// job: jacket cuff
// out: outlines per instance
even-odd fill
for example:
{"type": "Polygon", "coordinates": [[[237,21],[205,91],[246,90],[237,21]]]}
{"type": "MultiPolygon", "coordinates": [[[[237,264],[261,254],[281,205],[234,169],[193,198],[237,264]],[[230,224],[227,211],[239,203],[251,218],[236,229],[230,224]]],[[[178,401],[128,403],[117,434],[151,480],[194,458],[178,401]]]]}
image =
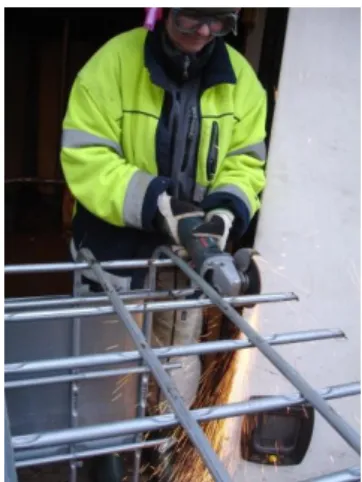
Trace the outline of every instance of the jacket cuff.
{"type": "Polygon", "coordinates": [[[167,190],[171,182],[168,178],[157,177],[141,170],[137,170],[132,177],[128,185],[123,207],[123,218],[125,226],[147,230],[152,229],[152,221],[157,211],[157,198],[163,191],[167,190]]]}
{"type": "Polygon", "coordinates": [[[155,177],[149,184],[146,192],[144,198],[142,210],[142,226],[144,230],[150,231],[154,230],[154,223],[155,219],[158,209],[157,204],[158,198],[161,194],[169,189],[172,183],[172,182],[169,178],[161,177],[155,177]]]}
{"type": "Polygon", "coordinates": [[[217,208],[225,209],[231,211],[235,217],[233,224],[232,231],[232,237],[240,238],[246,231],[250,222],[250,213],[249,208],[245,202],[239,197],[229,192],[218,191],[210,194],[205,197],[200,206],[207,212],[217,208]]]}

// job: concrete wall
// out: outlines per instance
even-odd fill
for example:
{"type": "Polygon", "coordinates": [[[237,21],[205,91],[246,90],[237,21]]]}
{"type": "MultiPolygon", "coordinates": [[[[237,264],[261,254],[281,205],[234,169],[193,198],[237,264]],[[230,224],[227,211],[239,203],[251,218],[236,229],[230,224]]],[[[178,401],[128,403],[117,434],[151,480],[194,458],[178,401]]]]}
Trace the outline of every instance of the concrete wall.
{"type": "MultiPolygon", "coordinates": [[[[262,306],[259,314],[258,329],[264,334],[320,328],[342,328],[349,340],[332,340],[281,347],[277,350],[316,388],[360,380],[360,62],[360,10],[336,8],[294,9],[290,12],[268,163],[268,185],[265,192],[255,247],[263,254],[259,263],[263,273],[264,292],[295,291],[300,298],[299,302],[262,306]]],[[[260,466],[242,462],[235,480],[262,481],[296,481],[359,464],[359,458],[317,413],[315,431],[309,452],[300,466],[279,469],[267,468],[262,474],[260,466]]],[[[277,394],[296,391],[261,355],[257,354],[249,380],[249,394],[277,394]]],[[[360,431],[360,397],[330,402],[352,426],[360,431]]]]}

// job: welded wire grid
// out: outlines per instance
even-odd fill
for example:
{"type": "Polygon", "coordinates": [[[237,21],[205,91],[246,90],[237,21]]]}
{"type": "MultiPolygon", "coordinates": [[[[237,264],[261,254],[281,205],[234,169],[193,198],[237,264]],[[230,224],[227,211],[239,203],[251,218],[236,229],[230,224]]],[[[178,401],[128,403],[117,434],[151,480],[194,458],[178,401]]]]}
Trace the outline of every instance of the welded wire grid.
{"type": "MultiPolygon", "coordinates": [[[[194,444],[215,481],[224,482],[231,480],[225,468],[213,450],[198,423],[218,419],[270,410],[310,402],[356,452],[360,453],[359,435],[326,404],[326,400],[360,394],[360,383],[349,383],[316,391],[272,349],[273,345],[311,341],[344,337],[341,330],[319,330],[278,334],[263,338],[254,331],[233,307],[298,299],[293,293],[276,293],[223,298],[180,258],[165,246],[156,252],[152,260],[98,262],[89,250],[81,250],[77,263],[60,263],[5,266],[5,274],[75,271],[73,297],[16,298],[5,301],[5,322],[12,322],[51,319],[73,318],[73,356],[68,358],[5,364],[5,374],[23,374],[25,379],[13,381],[5,381],[6,390],[27,386],[71,382],[72,428],[63,430],[11,437],[7,412],[5,412],[5,482],[17,482],[16,469],[68,461],[70,465],[70,481],[77,482],[78,461],[98,455],[116,452],[135,452],[133,482],[139,482],[141,449],[165,443],[164,439],[146,441],[142,434],[162,428],[173,427],[181,424],[194,444]],[[176,364],[161,363],[163,359],[178,355],[186,355],[233,351],[256,346],[290,381],[298,389],[298,393],[285,396],[272,397],[192,410],[187,409],[167,372],[176,364]],[[216,306],[242,331],[247,335],[248,340],[225,340],[178,347],[150,348],[150,338],[153,311],[185,309],[206,306],[216,306]],[[86,427],[77,427],[77,408],[74,396],[78,389],[78,381],[127,373],[141,373],[139,389],[137,418],[111,423],[86,427]],[[83,317],[115,313],[127,329],[137,347],[135,351],[84,356],[79,355],[79,320],[83,317]],[[155,288],[156,268],[176,265],[205,293],[206,299],[181,299],[193,293],[193,289],[157,292],[155,288]],[[114,289],[104,269],[132,268],[150,268],[150,289],[124,293],[120,296],[114,289]],[[166,415],[145,417],[146,391],[150,373],[154,376],[173,410],[166,415]],[[90,267],[105,291],[103,295],[82,297],[79,290],[81,270],[90,267]],[[123,434],[135,434],[135,442],[126,444],[102,446],[95,449],[79,450],[76,443],[123,434]],[[108,370],[100,370],[78,373],[79,369],[126,363],[131,361],[138,362],[138,366],[108,370]],[[72,370],[70,375],[56,375],[27,379],[26,373],[60,370],[66,368],[72,370]],[[131,313],[142,311],[146,314],[143,332],[134,322],[131,313]],[[49,449],[66,444],[70,449],[68,453],[55,455],[49,449]],[[123,300],[152,299],[145,304],[124,305],[123,300]],[[94,301],[103,302],[104,306],[88,307],[94,301]],[[158,259],[162,254],[166,254],[169,259],[158,259]]],[[[360,467],[352,467],[314,480],[337,482],[360,481],[360,467]]]]}

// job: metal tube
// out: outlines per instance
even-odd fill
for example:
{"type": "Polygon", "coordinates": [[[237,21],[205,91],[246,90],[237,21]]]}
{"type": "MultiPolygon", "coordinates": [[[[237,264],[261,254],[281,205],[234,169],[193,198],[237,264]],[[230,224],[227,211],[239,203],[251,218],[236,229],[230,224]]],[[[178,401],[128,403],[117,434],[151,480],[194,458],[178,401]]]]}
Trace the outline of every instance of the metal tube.
{"type": "Polygon", "coordinates": [[[276,351],[272,348],[258,332],[254,330],[244,318],[226,301],[200,276],[186,263],[175,255],[168,247],[160,247],[156,253],[168,255],[183,272],[198,285],[210,300],[214,302],[219,308],[247,337],[260,351],[301,393],[311,404],[341,436],[356,452],[360,454],[361,446],[360,435],[331,407],[326,402],[302,376],[276,351]]]}
{"type": "MultiPolygon", "coordinates": [[[[4,368],[5,374],[14,373],[26,373],[50,370],[57,370],[88,367],[113,364],[125,363],[142,360],[138,351],[130,351],[128,352],[119,352],[104,354],[85,355],[74,358],[53,359],[36,361],[27,361],[23,362],[6,364],[4,368]]],[[[195,355],[210,354],[220,352],[228,352],[241,349],[254,347],[252,343],[246,340],[222,340],[181,346],[172,346],[153,349],[156,356],[161,359],[169,357],[195,355]]],[[[345,337],[344,331],[336,329],[319,329],[315,330],[275,334],[265,337],[265,340],[272,345],[281,345],[345,337]]]]}
{"type": "MultiPolygon", "coordinates": [[[[138,395],[137,418],[143,418],[146,414],[147,395],[149,390],[149,373],[146,372],[139,378],[138,395]]],[[[147,311],[144,317],[143,324],[143,333],[148,344],[150,344],[152,339],[153,317],[153,312],[147,311]]],[[[134,459],[133,482],[139,482],[141,467],[141,462],[142,450],[139,449],[134,452],[134,459]]],[[[149,274],[148,287],[150,291],[156,291],[156,282],[157,268],[155,265],[151,264],[149,268],[149,274]]],[[[143,437],[142,433],[136,434],[136,442],[140,443],[143,437]]],[[[144,360],[140,360],[141,367],[144,363],[144,360]]]]}
{"type": "MultiPolygon", "coordinates": [[[[41,297],[29,300],[25,299],[21,300],[15,299],[5,301],[4,305],[6,310],[42,308],[46,307],[47,308],[54,306],[58,307],[65,306],[84,305],[105,302],[109,306],[108,302],[109,300],[106,295],[80,297],[60,296],[49,299],[45,299],[41,297]]],[[[128,300],[146,298],[157,299],[185,297],[194,294],[195,290],[193,289],[182,289],[178,290],[165,290],[161,291],[139,290],[134,290],[131,292],[120,293],[119,296],[122,300],[128,300]]]]}
{"type": "Polygon", "coordinates": [[[10,425],[8,417],[7,408],[5,402],[4,413],[4,431],[5,441],[4,446],[5,444],[4,457],[4,478],[5,482],[18,482],[17,474],[15,468],[14,452],[13,449],[10,429],[10,425]]]}
{"type": "MultiPolygon", "coordinates": [[[[30,386],[48,385],[48,384],[69,382],[74,381],[94,379],[116,376],[124,376],[132,374],[138,374],[149,373],[150,369],[146,366],[135,366],[137,367],[119,368],[119,369],[95,371],[91,372],[75,373],[64,375],[46,377],[42,377],[30,379],[10,381],[3,383],[6,389],[22,388],[30,386]]],[[[169,370],[178,369],[182,367],[181,363],[168,363],[163,365],[165,370],[169,370]]]]}
{"type": "Polygon", "coordinates": [[[360,467],[356,466],[337,472],[318,477],[314,477],[311,479],[304,480],[303,482],[347,482],[360,481],[360,467]]]}
{"type": "Polygon", "coordinates": [[[141,449],[154,447],[166,442],[168,439],[157,439],[159,440],[146,441],[138,443],[121,444],[107,447],[82,451],[74,451],[73,453],[50,456],[20,460],[15,462],[16,467],[19,468],[27,467],[37,465],[42,465],[72,460],[78,460],[93,457],[110,453],[118,453],[137,450],[137,449],[141,449]]]}
{"type": "MultiPolygon", "coordinates": [[[[78,263],[68,262],[66,263],[43,263],[37,264],[5,265],[4,270],[5,274],[39,273],[54,272],[62,272],[78,270],[83,270],[89,268],[88,264],[84,262],[78,263]]],[[[155,263],[156,266],[173,266],[173,262],[167,259],[159,259],[152,261],[148,259],[138,260],[124,260],[100,262],[101,267],[109,270],[116,269],[145,268],[149,267],[150,263],[155,263]]]]}
{"type": "Polygon", "coordinates": [[[161,363],[147,342],[141,330],[138,326],[125,306],[120,299],[111,282],[106,278],[102,269],[92,254],[88,249],[82,248],[79,252],[87,262],[108,296],[119,318],[127,329],[136,347],[139,351],[144,361],[149,367],[154,377],[168,402],[176,414],[177,418],[192,442],[197,448],[199,453],[210,473],[214,478],[216,482],[231,482],[230,476],[222,463],[218,458],[204,432],[195,420],[190,413],[178,391],[175,384],[167,373],[163,368],[161,363]]]}
{"type": "MultiPolygon", "coordinates": [[[[73,308],[67,309],[49,310],[26,312],[12,313],[6,313],[4,317],[5,322],[52,320],[74,317],[85,317],[106,315],[115,313],[115,309],[109,305],[107,306],[73,308]]],[[[133,304],[127,305],[127,310],[132,313],[135,312],[160,311],[176,310],[198,308],[213,306],[218,304],[206,299],[192,299],[188,300],[156,302],[147,303],[147,305],[139,304],[133,304]]],[[[293,293],[270,293],[272,294],[252,295],[245,295],[234,297],[220,298],[227,303],[239,306],[244,306],[253,305],[257,303],[265,303],[291,301],[298,300],[297,296],[293,293]]]]}
{"type": "MultiPolygon", "coordinates": [[[[16,436],[12,437],[12,443],[15,451],[76,443],[116,436],[156,430],[163,428],[169,428],[179,424],[178,417],[172,413],[138,419],[126,420],[119,422],[55,431],[16,436]]],[[[307,403],[306,399],[297,392],[289,395],[279,396],[272,396],[219,406],[215,406],[198,409],[190,410],[193,419],[199,422],[204,422],[219,419],[234,417],[247,414],[253,414],[300,404],[307,403]]],[[[318,392],[323,399],[328,400],[356,395],[360,395],[360,383],[355,382],[347,384],[327,387],[318,392]]]]}
{"type": "Polygon", "coordinates": [[[42,184],[57,184],[64,185],[65,181],[62,179],[51,179],[32,177],[20,177],[16,178],[4,179],[5,186],[7,184],[23,184],[27,183],[42,184]]]}
{"type": "MultiPolygon", "coordinates": [[[[79,417],[78,412],[79,386],[77,376],[80,370],[76,368],[71,370],[71,374],[72,380],[70,390],[70,426],[73,428],[78,426],[79,417]]],[[[80,356],[81,332],[81,317],[74,317],[72,320],[72,356],[75,357],[80,356]]],[[[73,295],[77,297],[80,296],[81,291],[82,277],[81,271],[75,271],[73,277],[73,295]]],[[[78,462],[75,460],[71,460],[69,465],[70,469],[70,482],[77,482],[77,476],[78,462]]],[[[69,450],[70,454],[74,454],[74,449],[73,445],[70,445],[69,450]]]]}

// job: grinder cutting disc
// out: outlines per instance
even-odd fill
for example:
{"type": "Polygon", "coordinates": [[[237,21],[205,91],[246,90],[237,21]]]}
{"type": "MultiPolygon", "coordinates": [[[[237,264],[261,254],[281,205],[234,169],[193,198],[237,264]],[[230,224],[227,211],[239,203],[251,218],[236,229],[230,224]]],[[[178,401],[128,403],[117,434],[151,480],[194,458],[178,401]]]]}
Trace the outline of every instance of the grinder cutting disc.
{"type": "Polygon", "coordinates": [[[242,278],[246,280],[242,289],[242,294],[249,295],[260,294],[261,290],[261,279],[260,272],[254,257],[259,254],[256,250],[249,248],[240,248],[234,255],[234,261],[237,269],[242,278]]]}

